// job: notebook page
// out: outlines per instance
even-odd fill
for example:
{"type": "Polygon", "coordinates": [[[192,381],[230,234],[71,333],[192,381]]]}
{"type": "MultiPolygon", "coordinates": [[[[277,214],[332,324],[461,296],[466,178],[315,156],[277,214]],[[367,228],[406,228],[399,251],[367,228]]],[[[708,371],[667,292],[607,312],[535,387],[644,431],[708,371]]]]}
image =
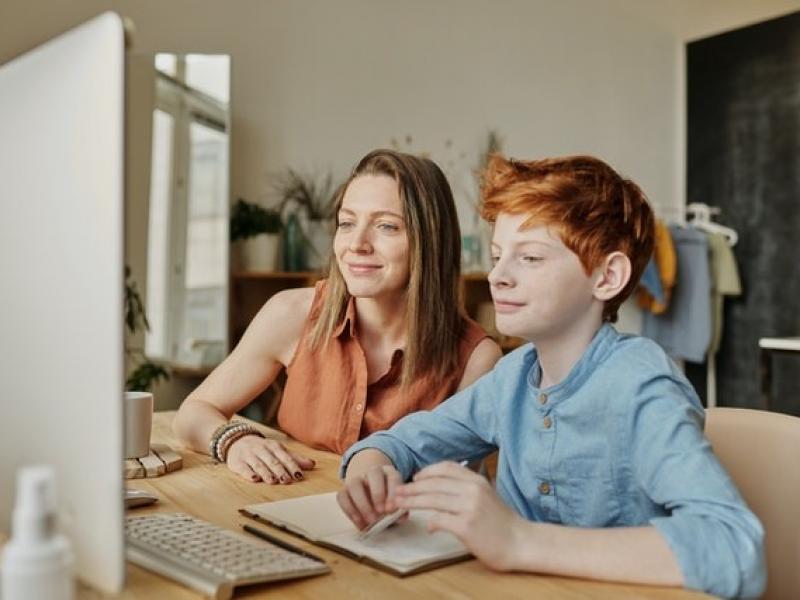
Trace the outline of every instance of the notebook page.
{"type": "Polygon", "coordinates": [[[357,555],[368,557],[376,561],[396,567],[400,571],[409,570],[417,566],[441,560],[463,556],[469,553],[466,548],[453,534],[441,531],[429,534],[426,527],[430,515],[428,511],[419,510],[411,513],[409,519],[403,523],[395,525],[365,540],[361,540],[355,530],[326,536],[323,541],[339,546],[357,555]]]}
{"type": "Polygon", "coordinates": [[[244,510],[277,525],[286,527],[314,541],[339,533],[350,533],[355,537],[357,530],[338,505],[335,492],[306,496],[290,499],[256,504],[245,506],[244,510]]]}

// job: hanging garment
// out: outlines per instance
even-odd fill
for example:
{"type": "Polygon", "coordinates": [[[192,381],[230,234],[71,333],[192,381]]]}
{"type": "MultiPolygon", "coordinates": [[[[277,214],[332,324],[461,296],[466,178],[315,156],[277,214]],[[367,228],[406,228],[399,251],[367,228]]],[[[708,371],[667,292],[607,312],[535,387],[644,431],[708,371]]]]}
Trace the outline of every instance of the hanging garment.
{"type": "Polygon", "coordinates": [[[706,234],[696,229],[673,226],[669,229],[676,253],[677,261],[677,277],[667,311],[660,314],[645,311],[643,319],[643,334],[658,342],[671,357],[702,363],[711,342],[711,282],[709,258],[709,246],[706,234]]]}
{"type": "Polygon", "coordinates": [[[673,288],[675,284],[677,275],[676,271],[677,267],[676,251],[670,229],[660,220],[656,220],[655,229],[655,240],[654,253],[650,262],[654,264],[654,268],[657,272],[659,281],[658,287],[653,281],[653,269],[649,264],[644,273],[637,294],[637,303],[644,310],[654,314],[662,314],[668,309],[673,288]]]}
{"type": "Polygon", "coordinates": [[[711,297],[712,318],[711,327],[711,339],[708,351],[709,355],[716,354],[719,349],[722,335],[723,323],[723,296],[739,296],[742,292],[741,282],[736,261],[728,239],[724,235],[717,233],[707,233],[710,253],[711,297]]]}

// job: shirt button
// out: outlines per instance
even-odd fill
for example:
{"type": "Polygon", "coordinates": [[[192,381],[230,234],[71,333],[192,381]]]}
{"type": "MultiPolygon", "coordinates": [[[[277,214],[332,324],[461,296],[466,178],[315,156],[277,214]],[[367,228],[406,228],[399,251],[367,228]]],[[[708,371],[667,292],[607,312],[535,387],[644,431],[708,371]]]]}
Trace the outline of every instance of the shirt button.
{"type": "Polygon", "coordinates": [[[546,495],[550,494],[550,484],[547,482],[541,482],[539,486],[539,490],[541,494],[546,495]]]}
{"type": "Polygon", "coordinates": [[[545,429],[549,429],[550,428],[552,424],[552,420],[549,416],[545,416],[543,420],[543,425],[545,429]]]}
{"type": "Polygon", "coordinates": [[[361,411],[363,407],[364,406],[360,403],[359,403],[355,405],[355,410],[357,411],[361,411]]]}
{"type": "Polygon", "coordinates": [[[548,398],[547,394],[543,393],[539,393],[538,400],[541,405],[543,405],[547,402],[548,398]]]}

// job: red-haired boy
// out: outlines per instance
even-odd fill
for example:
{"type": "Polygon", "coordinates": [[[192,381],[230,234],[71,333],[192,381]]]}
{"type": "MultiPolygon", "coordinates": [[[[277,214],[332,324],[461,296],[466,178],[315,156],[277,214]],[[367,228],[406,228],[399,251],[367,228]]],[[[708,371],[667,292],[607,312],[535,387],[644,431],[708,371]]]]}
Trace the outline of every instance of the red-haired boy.
{"type": "Polygon", "coordinates": [[[628,582],[684,586],[727,597],[759,595],[765,584],[762,526],[744,502],[703,435],[704,411],[691,385],[658,345],[645,338],[619,334],[613,327],[620,304],[631,294],[653,250],[653,212],[638,186],[595,157],[577,156],[526,162],[494,157],[485,176],[482,213],[494,226],[492,249],[494,266],[489,276],[499,332],[532,342],[504,357],[491,372],[432,411],[416,413],[354,445],[342,458],[347,483],[338,497],[343,510],[361,529],[396,508],[434,510],[429,529],[452,531],[482,562],[498,570],[531,571],[628,582]],[[499,448],[496,486],[452,461],[479,459],[499,448]]]}

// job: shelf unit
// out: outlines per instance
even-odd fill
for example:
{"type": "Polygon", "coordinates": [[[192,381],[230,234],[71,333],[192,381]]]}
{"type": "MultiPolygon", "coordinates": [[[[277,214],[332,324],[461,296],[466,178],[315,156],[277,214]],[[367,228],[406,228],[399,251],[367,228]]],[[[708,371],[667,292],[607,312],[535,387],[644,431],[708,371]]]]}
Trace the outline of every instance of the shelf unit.
{"type": "MultiPolygon", "coordinates": [[[[274,294],[284,289],[313,286],[324,275],[318,272],[244,271],[237,271],[231,273],[229,329],[231,348],[236,344],[243,334],[247,326],[266,301],[274,294]]],[[[479,322],[500,345],[503,351],[507,352],[519,346],[523,340],[498,334],[494,327],[494,312],[486,273],[474,272],[463,274],[461,278],[462,294],[467,314],[473,319],[479,322]]]]}

